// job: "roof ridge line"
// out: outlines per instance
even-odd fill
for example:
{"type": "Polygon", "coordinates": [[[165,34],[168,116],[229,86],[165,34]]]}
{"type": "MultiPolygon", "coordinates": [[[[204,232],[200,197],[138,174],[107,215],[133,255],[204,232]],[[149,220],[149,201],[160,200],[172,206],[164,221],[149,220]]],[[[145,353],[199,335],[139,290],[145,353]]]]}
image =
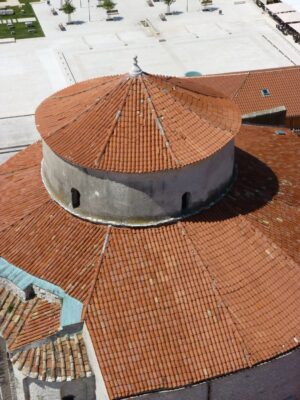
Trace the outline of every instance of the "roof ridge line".
{"type": "MultiPolygon", "coordinates": [[[[21,315],[22,317],[25,313],[25,317],[22,323],[17,327],[17,324],[16,325],[17,328],[16,331],[13,336],[12,342],[14,342],[17,340],[19,332],[21,331],[26,324],[27,321],[31,313],[36,305],[38,301],[38,300],[37,296],[33,301],[32,304],[29,309],[26,307],[25,306],[20,317],[19,321],[21,321],[21,315]],[[26,314],[27,312],[27,316],[26,314]]],[[[11,343],[10,343],[8,347],[12,346],[11,345],[11,343]]],[[[8,338],[7,341],[9,340],[8,338]]]]}
{"type": "MultiPolygon", "coordinates": [[[[232,140],[234,138],[236,134],[230,130],[226,128],[220,128],[217,124],[213,124],[204,114],[204,116],[200,115],[193,110],[190,105],[187,105],[188,110],[199,119],[205,121],[209,126],[218,129],[220,129],[227,134],[229,134],[232,140]]],[[[174,102],[179,103],[185,109],[184,105],[180,99],[181,98],[173,97],[172,96],[169,90],[166,91],[168,91],[168,95],[172,98],[174,102]]],[[[177,88],[177,87],[186,92],[187,93],[190,91],[175,84],[173,86],[177,88]]],[[[223,97],[213,97],[216,99],[224,99],[230,102],[230,98],[223,97]]],[[[204,96],[209,97],[208,95],[203,95],[202,93],[198,93],[204,96]]],[[[159,89],[162,93],[162,89],[158,87],[158,91],[159,89]]],[[[197,93],[197,92],[192,91],[192,93],[198,94],[197,93]]],[[[171,83],[167,82],[166,83],[170,85],[170,84],[171,83]]]]}
{"type": "MultiPolygon", "coordinates": [[[[78,115],[77,115],[73,118],[64,124],[65,125],[60,126],[57,128],[52,132],[48,134],[47,139],[51,137],[51,138],[56,134],[60,132],[61,130],[66,128],[71,124],[79,120],[82,116],[83,115],[90,111],[100,103],[104,101],[107,97],[109,95],[119,86],[117,84],[116,87],[106,93],[103,97],[99,98],[97,98],[90,104],[78,115]]],[[[39,127],[39,125],[36,126],[39,127]]]]}
{"type": "Polygon", "coordinates": [[[11,228],[16,224],[20,222],[25,218],[28,216],[29,216],[34,213],[39,209],[43,207],[48,203],[50,203],[54,201],[51,199],[49,199],[47,200],[41,204],[40,204],[35,208],[12,223],[4,228],[3,230],[0,229],[1,234],[3,233],[10,228],[11,228]]]}
{"type": "MultiPolygon", "coordinates": [[[[225,301],[224,300],[219,289],[218,290],[218,285],[212,285],[213,290],[216,291],[217,294],[228,313],[229,317],[232,322],[237,334],[240,341],[243,352],[247,361],[248,367],[250,367],[256,363],[252,361],[252,357],[250,352],[249,352],[245,342],[242,335],[239,330],[236,321],[235,323],[235,318],[236,318],[225,301]]],[[[196,253],[202,262],[205,269],[211,281],[213,281],[213,277],[207,265],[200,254],[200,253],[194,242],[190,236],[189,232],[187,230],[181,221],[178,222],[179,226],[181,226],[185,233],[187,237],[190,241],[196,253]]]]}
{"type": "Polygon", "coordinates": [[[289,260],[289,262],[298,267],[298,262],[294,260],[294,258],[289,255],[283,248],[278,246],[273,240],[271,240],[259,226],[255,226],[251,220],[249,219],[244,215],[239,215],[240,219],[242,222],[247,224],[253,232],[254,233],[259,232],[263,239],[265,243],[270,245],[271,247],[276,249],[281,255],[282,256],[289,260]]]}
{"type": "MultiPolygon", "coordinates": [[[[53,99],[63,99],[68,98],[74,96],[78,94],[84,93],[97,88],[103,86],[108,83],[110,83],[114,81],[116,77],[120,77],[123,75],[117,76],[119,75],[113,75],[110,79],[102,83],[102,84],[100,83],[92,87],[88,87],[90,88],[80,90],[77,92],[62,96],[56,95],[57,93],[50,97],[53,99]]],[[[79,82],[80,85],[80,83],[94,80],[98,80],[100,78],[95,78],[85,81],[79,82]]],[[[69,87],[77,85],[78,83],[76,83],[69,86],[69,87]]],[[[64,90],[66,89],[62,89],[62,91],[64,90]]]]}
{"type": "Polygon", "coordinates": [[[237,88],[234,94],[231,98],[232,99],[236,98],[242,88],[243,88],[250,77],[250,70],[246,75],[242,83],[238,89],[237,88]]]}
{"type": "Polygon", "coordinates": [[[108,225],[100,255],[98,262],[95,268],[95,272],[94,277],[92,283],[88,292],[87,299],[85,300],[83,308],[81,317],[81,321],[84,322],[85,319],[88,311],[88,307],[94,290],[95,288],[98,276],[99,276],[100,268],[101,267],[105,252],[109,242],[110,233],[112,225],[108,225]]]}
{"type": "Polygon", "coordinates": [[[275,71],[275,72],[281,70],[299,69],[300,67],[299,65],[290,65],[288,66],[278,67],[249,70],[240,71],[224,72],[211,74],[207,74],[195,77],[192,78],[195,79],[200,79],[208,77],[214,77],[233,76],[242,75],[250,73],[271,73],[275,71]]]}
{"type": "MultiPolygon", "coordinates": [[[[194,94],[200,94],[205,97],[212,97],[218,99],[229,99],[220,91],[216,90],[216,95],[201,93],[196,90],[192,88],[187,89],[182,86],[178,83],[173,83],[169,78],[174,79],[172,78],[183,80],[188,80],[191,78],[187,77],[168,77],[156,75],[151,75],[153,76],[157,79],[159,79],[168,85],[178,88],[184,91],[189,93],[190,92],[194,94]]],[[[203,84],[203,87],[210,88],[210,86],[206,84],[203,84]]],[[[200,78],[202,77],[198,77],[199,79],[200,78]]],[[[194,77],[194,78],[198,79],[195,77],[194,77]]]]}
{"type": "MultiPolygon", "coordinates": [[[[40,164],[40,162],[35,163],[37,164],[33,164],[27,167],[17,169],[8,171],[6,172],[0,172],[0,176],[4,176],[16,173],[20,171],[24,171],[29,169],[31,168],[35,168],[39,166],[40,164]]],[[[18,155],[20,153],[16,153],[14,156],[9,159],[11,161],[14,157],[18,155]]],[[[35,143],[32,144],[35,144],[41,142],[41,140],[39,140],[35,143]]],[[[29,148],[31,146],[30,144],[29,148]]]]}
{"type": "MultiPolygon", "coordinates": [[[[24,171],[29,169],[32,168],[38,167],[40,163],[39,162],[36,164],[34,164],[28,167],[16,169],[17,170],[12,170],[2,173],[0,171],[0,176],[4,176],[16,173],[20,171],[24,171]]],[[[19,154],[18,153],[16,154],[15,155],[15,156],[19,154]]],[[[14,157],[13,155],[12,159],[14,157]]]]}
{"type": "Polygon", "coordinates": [[[182,165],[182,163],[177,157],[171,148],[171,143],[168,137],[165,132],[165,130],[161,122],[155,107],[152,101],[151,97],[150,92],[143,78],[143,76],[141,76],[141,81],[144,88],[148,97],[148,101],[151,105],[151,107],[156,117],[156,122],[158,126],[158,128],[161,133],[162,130],[163,135],[162,135],[165,139],[165,144],[167,152],[169,151],[171,158],[173,158],[176,164],[182,165]]]}
{"type": "MultiPolygon", "coordinates": [[[[1,336],[4,336],[4,333],[13,319],[15,315],[15,313],[18,309],[22,303],[22,302],[19,296],[17,295],[12,291],[10,291],[10,293],[13,297],[8,306],[5,310],[4,318],[1,322],[1,326],[0,331],[1,336]],[[9,309],[12,304],[13,308],[10,312],[9,309]],[[17,305],[13,303],[15,303],[16,301],[17,305]]],[[[6,337],[9,338],[10,334],[6,337]]],[[[8,296],[7,300],[10,297],[8,296]]],[[[13,323],[15,324],[14,320],[13,323]]]]}
{"type": "MultiPolygon", "coordinates": [[[[16,337],[13,339],[12,343],[10,343],[8,347],[15,347],[11,345],[16,342],[18,337],[18,332],[19,334],[20,330],[24,328],[31,314],[36,306],[38,302],[38,297],[36,297],[33,302],[32,307],[31,305],[30,309],[27,314],[23,322],[20,326],[16,333],[16,337]]],[[[22,316],[24,313],[23,311],[22,316]]]]}
{"type": "Polygon", "coordinates": [[[111,137],[112,137],[116,126],[119,120],[121,115],[131,88],[133,80],[131,79],[126,79],[125,83],[129,81],[130,82],[128,86],[127,90],[121,101],[119,109],[111,127],[106,141],[97,158],[96,158],[94,162],[98,168],[102,158],[110,141],[111,137]]]}

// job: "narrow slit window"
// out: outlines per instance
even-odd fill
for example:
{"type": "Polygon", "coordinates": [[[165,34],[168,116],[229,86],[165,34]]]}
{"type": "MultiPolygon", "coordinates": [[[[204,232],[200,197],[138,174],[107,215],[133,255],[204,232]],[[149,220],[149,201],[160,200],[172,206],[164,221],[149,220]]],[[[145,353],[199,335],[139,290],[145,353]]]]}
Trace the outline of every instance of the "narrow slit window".
{"type": "Polygon", "coordinates": [[[191,195],[190,192],[185,192],[182,196],[182,211],[183,211],[187,210],[190,206],[191,195]]]}
{"type": "Polygon", "coordinates": [[[71,193],[72,207],[74,208],[78,208],[80,205],[80,193],[77,189],[73,188],[71,189],[71,193]]]}

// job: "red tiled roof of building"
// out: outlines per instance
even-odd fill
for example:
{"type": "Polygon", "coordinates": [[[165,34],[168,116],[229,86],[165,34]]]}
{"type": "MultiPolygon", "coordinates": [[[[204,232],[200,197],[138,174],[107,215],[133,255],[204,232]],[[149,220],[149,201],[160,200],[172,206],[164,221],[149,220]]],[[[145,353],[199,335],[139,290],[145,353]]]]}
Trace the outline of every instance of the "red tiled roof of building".
{"type": "Polygon", "coordinates": [[[40,165],[32,165],[24,171],[23,166],[33,157],[38,161],[41,150],[40,145],[34,146],[10,160],[10,166],[0,166],[0,185],[3,195],[0,199],[0,219],[6,212],[6,204],[15,200],[17,217],[11,213],[5,218],[6,227],[1,236],[0,255],[11,263],[28,272],[62,287],[66,292],[84,302],[84,319],[87,324],[110,397],[119,398],[157,389],[178,387],[239,370],[269,359],[296,347],[300,336],[300,317],[298,311],[300,304],[300,279],[298,242],[300,221],[299,214],[300,187],[295,165],[300,156],[297,152],[298,138],[286,129],[286,136],[275,135],[275,127],[243,126],[237,138],[237,178],[228,195],[213,207],[195,217],[170,225],[145,229],[116,228],[93,224],[75,217],[62,209],[49,198],[39,178],[40,165]],[[34,180],[37,208],[32,208],[32,198],[26,199],[26,189],[30,180],[34,180]]]}
{"type": "Polygon", "coordinates": [[[57,332],[60,326],[60,305],[56,303],[50,303],[37,297],[27,301],[22,301],[19,297],[8,290],[0,286],[0,300],[1,304],[0,319],[0,332],[7,342],[9,350],[12,351],[30,343],[43,339],[57,332]]]}
{"type": "Polygon", "coordinates": [[[36,297],[29,300],[22,300],[15,294],[11,291],[0,285],[0,334],[6,340],[8,351],[12,353],[12,361],[23,374],[40,380],[55,381],[71,380],[84,377],[88,377],[92,375],[91,369],[87,355],[87,351],[81,333],[66,335],[59,337],[51,336],[57,334],[60,330],[60,318],[61,308],[59,303],[55,302],[50,303],[43,299],[36,297]]]}
{"type": "Polygon", "coordinates": [[[213,90],[198,85],[197,91],[182,87],[180,80],[145,74],[133,78],[126,75],[115,77],[104,77],[81,83],[60,91],[44,101],[37,110],[36,115],[37,127],[43,138],[53,151],[70,162],[87,168],[129,173],[152,172],[161,170],[178,168],[207,158],[228,143],[238,131],[240,126],[240,114],[235,104],[213,90]]]}
{"type": "Polygon", "coordinates": [[[56,338],[55,340],[44,343],[36,347],[20,351],[15,353],[12,358],[12,362],[16,365],[18,369],[22,371],[24,375],[41,380],[53,382],[54,381],[62,382],[92,376],[92,371],[88,359],[85,344],[81,333],[78,334],[68,335],[56,338]]]}
{"type": "Polygon", "coordinates": [[[242,114],[246,114],[259,111],[266,110],[282,106],[286,107],[288,117],[296,116],[300,116],[300,104],[299,100],[300,84],[300,66],[260,70],[212,75],[194,78],[189,78],[190,82],[189,85],[197,87],[199,85],[207,85],[223,93],[237,103],[241,110],[242,114]],[[263,97],[261,89],[268,89],[271,95],[263,97]]]}

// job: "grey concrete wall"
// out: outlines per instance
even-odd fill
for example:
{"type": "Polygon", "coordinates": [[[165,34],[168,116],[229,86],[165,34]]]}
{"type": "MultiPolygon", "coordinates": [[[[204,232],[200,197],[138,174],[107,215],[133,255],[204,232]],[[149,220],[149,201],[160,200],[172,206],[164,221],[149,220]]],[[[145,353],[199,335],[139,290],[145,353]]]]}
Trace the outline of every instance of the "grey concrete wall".
{"type": "MultiPolygon", "coordinates": [[[[150,400],[210,400],[208,396],[208,385],[205,383],[200,384],[184,388],[172,390],[173,391],[163,391],[151,393],[135,397],[131,397],[131,399],[150,400]]],[[[243,400],[242,398],[238,400],[243,400]]]]}
{"type": "MultiPolygon", "coordinates": [[[[71,395],[75,396],[75,400],[95,400],[95,382],[94,377],[86,378],[79,379],[68,382],[50,382],[40,381],[36,379],[27,377],[23,381],[23,391],[25,394],[25,400],[61,400],[63,396],[71,395]]],[[[21,396],[20,399],[24,399],[21,396]]]]}
{"type": "Polygon", "coordinates": [[[300,348],[291,353],[258,366],[229,376],[224,378],[213,381],[211,388],[211,400],[285,400],[294,398],[296,400],[300,400],[300,348]]]}
{"type": "Polygon", "coordinates": [[[203,383],[184,388],[180,390],[164,391],[137,396],[132,398],[143,400],[300,400],[300,350],[299,348],[283,356],[252,368],[248,369],[213,380],[208,383],[203,383]]]}
{"type": "Polygon", "coordinates": [[[17,400],[28,400],[29,396],[29,392],[28,394],[27,389],[25,382],[25,378],[26,379],[25,375],[14,366],[16,365],[13,365],[13,371],[15,383],[16,393],[17,400]]]}
{"type": "Polygon", "coordinates": [[[95,388],[95,378],[94,376],[89,378],[79,379],[75,381],[69,382],[65,382],[62,384],[61,391],[61,398],[68,395],[73,395],[75,398],[75,400],[94,400],[96,399],[95,388]]]}
{"type": "Polygon", "coordinates": [[[53,198],[72,213],[91,220],[102,222],[140,224],[163,220],[182,215],[182,195],[186,192],[191,193],[191,201],[187,213],[208,203],[222,192],[229,183],[232,177],[234,165],[234,141],[232,140],[222,149],[207,159],[195,164],[175,170],[144,174],[126,174],[96,171],[89,170],[77,167],[61,159],[43,142],[43,149],[44,157],[42,171],[44,183],[53,198]],[[80,207],[73,209],[71,202],[71,188],[77,189],[81,193],[80,207]]]}
{"type": "Polygon", "coordinates": [[[0,399],[7,400],[16,400],[14,378],[11,373],[11,363],[7,356],[7,352],[6,343],[4,339],[0,337],[0,399]]]}

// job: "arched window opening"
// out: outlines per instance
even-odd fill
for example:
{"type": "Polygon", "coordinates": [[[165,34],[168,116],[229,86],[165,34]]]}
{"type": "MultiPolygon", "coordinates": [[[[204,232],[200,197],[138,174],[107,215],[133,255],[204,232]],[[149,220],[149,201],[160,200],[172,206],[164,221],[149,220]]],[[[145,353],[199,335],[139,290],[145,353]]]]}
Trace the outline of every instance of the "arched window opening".
{"type": "Polygon", "coordinates": [[[71,395],[66,395],[68,396],[64,396],[63,395],[62,400],[75,400],[75,396],[71,395]]]}
{"type": "Polygon", "coordinates": [[[185,192],[182,196],[182,212],[186,211],[190,206],[191,197],[191,193],[189,192],[185,192]]]}
{"type": "Polygon", "coordinates": [[[72,207],[74,208],[78,208],[80,205],[80,192],[76,189],[72,188],[71,191],[72,203],[72,207]]]}

